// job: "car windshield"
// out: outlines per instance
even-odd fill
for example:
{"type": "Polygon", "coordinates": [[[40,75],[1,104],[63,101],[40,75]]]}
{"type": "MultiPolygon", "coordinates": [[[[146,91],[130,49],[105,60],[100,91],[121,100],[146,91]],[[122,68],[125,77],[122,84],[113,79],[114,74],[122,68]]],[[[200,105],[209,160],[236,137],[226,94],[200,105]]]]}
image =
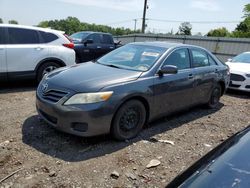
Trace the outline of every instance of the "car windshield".
{"type": "Polygon", "coordinates": [[[75,33],[70,36],[70,38],[74,40],[74,41],[78,41],[81,42],[83,38],[85,38],[90,34],[86,32],[77,32],[79,33],[75,33]]]}
{"type": "Polygon", "coordinates": [[[143,45],[128,44],[113,51],[104,56],[97,61],[100,65],[101,64],[118,68],[133,70],[138,71],[146,71],[150,69],[153,65],[159,58],[159,57],[168,49],[159,47],[143,45]]]}
{"type": "Polygon", "coordinates": [[[233,58],[232,61],[233,62],[248,63],[250,63],[250,53],[243,53],[233,58]]]}

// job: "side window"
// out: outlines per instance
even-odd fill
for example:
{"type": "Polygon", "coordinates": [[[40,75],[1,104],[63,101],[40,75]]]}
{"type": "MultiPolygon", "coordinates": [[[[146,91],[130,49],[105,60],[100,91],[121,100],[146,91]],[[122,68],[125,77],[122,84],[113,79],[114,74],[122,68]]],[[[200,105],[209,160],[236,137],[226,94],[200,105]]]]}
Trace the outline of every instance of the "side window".
{"type": "Polygon", "coordinates": [[[9,36],[9,43],[12,44],[35,44],[40,43],[37,31],[29,29],[13,28],[8,28],[9,36]]]}
{"type": "Polygon", "coordinates": [[[209,62],[210,66],[217,65],[218,65],[214,59],[209,55],[208,54],[209,62]]]}
{"type": "Polygon", "coordinates": [[[97,43],[101,43],[101,38],[100,34],[93,34],[93,42],[99,44],[97,43]]]}
{"type": "Polygon", "coordinates": [[[5,29],[2,27],[0,27],[0,44],[5,44],[5,29]]]}
{"type": "Polygon", "coordinates": [[[209,62],[207,53],[204,51],[196,49],[191,49],[193,60],[193,66],[196,67],[200,67],[209,66],[209,62]]]}
{"type": "Polygon", "coordinates": [[[86,39],[86,40],[90,39],[93,40],[93,43],[97,44],[101,42],[101,39],[99,34],[90,34],[86,39]]]}
{"type": "Polygon", "coordinates": [[[189,53],[187,49],[178,49],[180,50],[176,50],[170,54],[164,62],[163,65],[172,65],[176,66],[179,70],[184,69],[190,68],[190,64],[189,53]]]}
{"type": "Polygon", "coordinates": [[[104,34],[102,39],[102,43],[107,44],[113,44],[113,42],[111,36],[109,35],[104,34]]]}
{"type": "Polygon", "coordinates": [[[53,41],[57,39],[59,39],[57,38],[59,37],[54,34],[47,32],[39,31],[39,33],[40,33],[43,40],[43,43],[48,43],[53,41]]]}

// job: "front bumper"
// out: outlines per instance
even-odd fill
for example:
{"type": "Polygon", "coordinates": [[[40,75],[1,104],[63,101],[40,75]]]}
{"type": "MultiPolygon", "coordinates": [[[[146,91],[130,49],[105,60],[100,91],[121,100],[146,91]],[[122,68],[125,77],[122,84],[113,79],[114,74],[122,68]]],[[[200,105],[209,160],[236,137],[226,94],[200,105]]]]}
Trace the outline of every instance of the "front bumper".
{"type": "Polygon", "coordinates": [[[108,105],[104,103],[99,103],[83,105],[65,106],[60,101],[57,103],[52,103],[45,100],[37,93],[36,106],[38,114],[48,123],[57,129],[61,131],[75,135],[86,137],[99,135],[106,134],[110,132],[110,128],[113,115],[113,109],[108,105]]]}
{"type": "Polygon", "coordinates": [[[250,78],[248,77],[244,74],[243,74],[236,72],[231,73],[235,76],[232,77],[231,75],[230,82],[230,83],[228,88],[236,90],[238,90],[250,92],[250,78]]]}

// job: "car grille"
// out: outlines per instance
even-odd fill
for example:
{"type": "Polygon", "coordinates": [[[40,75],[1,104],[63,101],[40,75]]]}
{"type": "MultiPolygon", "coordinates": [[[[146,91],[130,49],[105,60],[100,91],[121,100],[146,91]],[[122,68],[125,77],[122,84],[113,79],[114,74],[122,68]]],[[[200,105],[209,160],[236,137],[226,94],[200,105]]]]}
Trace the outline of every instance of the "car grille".
{"type": "Polygon", "coordinates": [[[230,83],[229,86],[229,87],[233,87],[238,88],[242,85],[234,84],[230,83]]]}
{"type": "Polygon", "coordinates": [[[246,79],[242,76],[237,74],[231,74],[230,77],[231,80],[234,81],[243,81],[246,79]]]}
{"type": "Polygon", "coordinates": [[[61,91],[55,90],[50,90],[44,93],[42,93],[42,98],[48,101],[55,103],[59,101],[61,99],[66,95],[69,93],[61,91]]]}

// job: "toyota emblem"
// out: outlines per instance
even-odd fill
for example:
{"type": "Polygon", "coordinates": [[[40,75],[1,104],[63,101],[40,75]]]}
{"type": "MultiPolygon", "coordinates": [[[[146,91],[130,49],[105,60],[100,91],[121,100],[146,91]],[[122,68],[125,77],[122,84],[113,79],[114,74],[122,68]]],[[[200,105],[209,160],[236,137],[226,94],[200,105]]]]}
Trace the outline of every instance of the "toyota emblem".
{"type": "Polygon", "coordinates": [[[48,84],[47,83],[43,83],[45,84],[42,84],[42,88],[41,89],[43,93],[46,93],[48,88],[48,84]]]}

